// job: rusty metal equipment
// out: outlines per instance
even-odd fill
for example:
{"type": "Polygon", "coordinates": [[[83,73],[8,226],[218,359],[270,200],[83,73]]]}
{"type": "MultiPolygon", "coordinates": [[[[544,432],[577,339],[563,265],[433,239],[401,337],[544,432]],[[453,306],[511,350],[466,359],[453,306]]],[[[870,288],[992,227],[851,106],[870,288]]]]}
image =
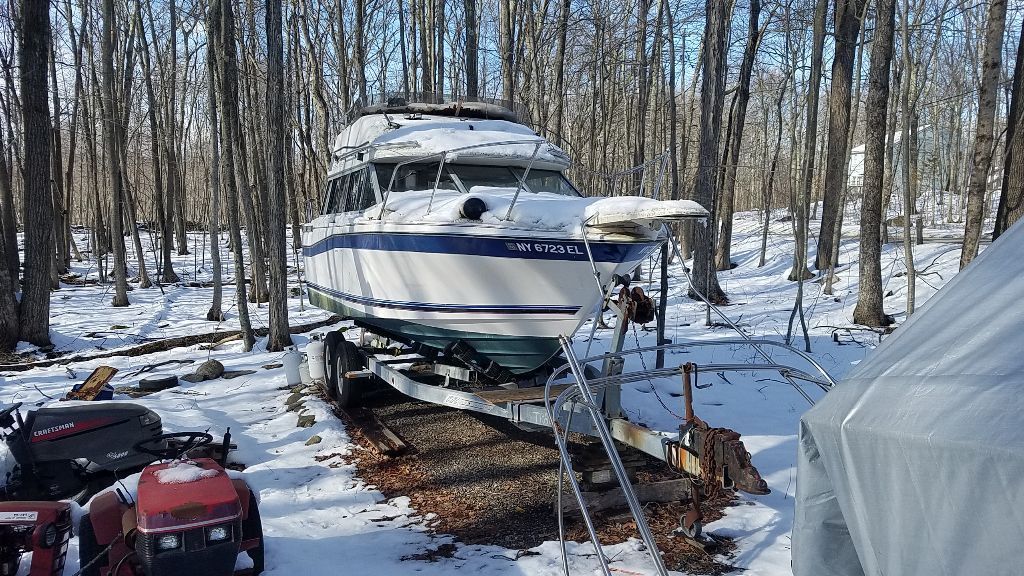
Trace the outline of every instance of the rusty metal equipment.
{"type": "MultiPolygon", "coordinates": [[[[569,338],[562,338],[562,350],[568,362],[555,370],[545,387],[545,405],[562,459],[558,488],[559,533],[564,545],[564,525],[561,502],[563,481],[568,481],[583,513],[583,518],[605,574],[610,575],[593,523],[588,514],[583,492],[574,474],[567,444],[567,433],[587,428],[601,440],[642,539],[652,552],[651,557],[658,574],[667,574],[614,443],[619,441],[660,459],[691,478],[691,486],[678,531],[689,543],[704,547],[711,543],[702,533],[701,498],[722,490],[741,491],[756,495],[770,493],[767,484],[753,465],[739,433],[727,428],[712,427],[696,415],[693,406],[694,388],[702,388],[695,382],[698,374],[707,372],[723,375],[728,372],[776,372],[791,382],[805,381],[827,389],[835,383],[816,361],[800,351],[781,343],[765,340],[722,340],[702,342],[686,342],[623,351],[618,345],[615,352],[578,359],[569,338]],[[676,437],[659,434],[619,416],[619,392],[623,384],[677,376],[682,378],[683,417],[676,437]],[[753,348],[765,357],[764,349],[771,347],[785,350],[804,359],[817,374],[778,363],[693,364],[629,372],[620,371],[627,356],[660,351],[680,351],[703,347],[753,348]],[[618,371],[606,371],[595,377],[588,377],[588,366],[620,367],[618,371]],[[571,385],[556,385],[567,376],[571,385]]],[[[568,566],[563,546],[563,568],[568,575],[568,566]]]]}

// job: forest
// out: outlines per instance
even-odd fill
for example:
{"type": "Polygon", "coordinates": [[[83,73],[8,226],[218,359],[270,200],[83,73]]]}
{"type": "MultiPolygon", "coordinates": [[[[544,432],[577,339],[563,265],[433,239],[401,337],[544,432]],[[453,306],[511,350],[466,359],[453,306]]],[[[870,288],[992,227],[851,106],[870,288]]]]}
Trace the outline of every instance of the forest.
{"type": "Polygon", "coordinates": [[[757,210],[764,225],[762,262],[771,219],[790,218],[796,240],[790,281],[821,280],[830,294],[846,206],[858,206],[860,277],[854,323],[878,328],[894,321],[883,309],[879,249],[885,242],[903,242],[908,277],[907,314],[914,312],[914,245],[931,219],[956,223],[963,235],[962,268],[977,254],[984,234],[997,237],[1024,214],[1024,10],[1003,0],[751,0],[730,2],[679,0],[350,0],[323,3],[306,0],[18,0],[0,6],[0,140],[0,349],[13,349],[19,341],[47,346],[50,300],[73,261],[93,260],[103,282],[112,282],[112,306],[131,306],[131,289],[151,290],[180,281],[170,262],[189,251],[188,232],[206,231],[212,244],[230,242],[232,262],[216,262],[209,321],[222,320],[221,283],[235,283],[236,311],[249,348],[254,343],[246,303],[269,303],[269,351],[288,346],[287,258],[300,249],[300,225],[320,209],[335,135],[363,106],[386,101],[503,101],[530,127],[562,148],[574,159],[569,174],[586,195],[649,195],[698,201],[712,213],[707,226],[684,226],[676,231],[703,294],[716,303],[729,301],[715,274],[729,268],[734,212],[757,210]]]}

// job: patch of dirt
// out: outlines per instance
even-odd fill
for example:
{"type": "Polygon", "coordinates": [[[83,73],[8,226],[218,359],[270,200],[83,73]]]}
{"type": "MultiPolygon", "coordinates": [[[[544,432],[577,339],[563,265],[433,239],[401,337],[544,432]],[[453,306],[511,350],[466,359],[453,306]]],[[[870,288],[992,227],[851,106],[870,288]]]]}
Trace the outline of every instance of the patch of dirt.
{"type": "MultiPolygon", "coordinates": [[[[554,509],[559,456],[550,432],[525,432],[503,420],[411,400],[389,389],[365,397],[364,406],[413,448],[409,453],[397,457],[377,456],[356,427],[347,422],[350,436],[364,448],[353,455],[360,477],[389,497],[409,496],[412,506],[422,514],[435,513],[431,526],[439,532],[453,535],[466,544],[489,544],[524,550],[558,538],[554,509]]],[[[671,535],[685,509],[681,503],[651,504],[645,506],[648,522],[669,569],[702,574],[725,574],[735,569],[688,544],[685,540],[671,535]]],[[[627,511],[594,516],[602,544],[613,544],[640,537],[627,511]]],[[[662,463],[649,458],[637,475],[642,483],[679,477],[662,463]]],[[[705,524],[722,517],[722,509],[733,504],[734,496],[723,494],[702,503],[705,524]]],[[[567,538],[580,542],[589,541],[583,522],[566,517],[567,538]]],[[[726,538],[717,537],[717,554],[727,557],[736,546],[726,538]]],[[[570,487],[566,484],[563,500],[574,502],[570,487]]],[[[571,443],[580,446],[589,439],[581,437],[571,443]]]]}

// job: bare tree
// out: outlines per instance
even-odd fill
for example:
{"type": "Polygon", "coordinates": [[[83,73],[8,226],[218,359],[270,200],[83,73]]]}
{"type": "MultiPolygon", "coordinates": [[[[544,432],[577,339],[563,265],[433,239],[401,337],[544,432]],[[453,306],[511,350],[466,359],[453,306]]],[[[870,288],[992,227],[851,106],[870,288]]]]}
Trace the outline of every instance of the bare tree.
{"type": "Polygon", "coordinates": [[[961,270],[967,266],[977,254],[984,217],[985,194],[988,187],[989,173],[994,151],[994,123],[997,103],[998,83],[1001,66],[1001,57],[1006,15],[1006,0],[991,0],[989,8],[978,100],[979,101],[976,133],[973,152],[973,169],[969,177],[967,211],[965,220],[964,243],[960,263],[961,270]]]}
{"type": "MultiPolygon", "coordinates": [[[[499,50],[501,63],[502,91],[503,97],[510,100],[514,99],[515,89],[515,65],[514,50],[515,40],[513,36],[513,14],[512,5],[515,0],[499,0],[499,50]]],[[[428,90],[425,85],[424,90],[428,90]]]]}
{"type": "Polygon", "coordinates": [[[117,101],[114,94],[114,68],[113,64],[116,27],[114,21],[114,13],[113,0],[103,0],[103,26],[101,40],[103,77],[102,81],[103,99],[103,136],[109,184],[111,192],[111,231],[114,262],[115,294],[111,305],[118,307],[129,305],[123,230],[123,192],[117,129],[116,123],[119,115],[116,109],[117,101]]]}
{"type": "MultiPolygon", "coordinates": [[[[4,259],[0,264],[6,269],[13,285],[17,286],[19,278],[20,264],[18,252],[17,229],[11,171],[8,164],[7,155],[0,153],[0,228],[5,240],[5,245],[9,247],[5,252],[4,259]]],[[[0,148],[7,149],[1,130],[0,132],[0,148]]]]}
{"type": "MultiPolygon", "coordinates": [[[[24,198],[24,222],[45,224],[25,226],[25,261],[24,282],[20,307],[20,339],[40,346],[49,345],[50,269],[54,254],[53,231],[50,225],[53,215],[52,199],[50,187],[50,145],[51,129],[47,99],[47,62],[50,40],[49,4],[40,0],[23,0],[21,7],[21,19],[18,37],[22,119],[24,130],[23,176],[24,198]]],[[[17,251],[17,243],[12,248],[17,251]]]]}
{"type": "Polygon", "coordinates": [[[993,235],[993,239],[997,238],[1024,215],[1024,100],[1024,30],[1022,26],[1015,64],[1006,139],[1003,178],[993,235]]]}
{"type": "MultiPolygon", "coordinates": [[[[15,294],[17,286],[17,278],[11,276],[9,268],[1,263],[6,262],[7,256],[10,250],[17,251],[17,245],[7,246],[6,234],[0,234],[0,350],[12,350],[19,340],[19,317],[18,304],[15,294]]],[[[0,154],[0,163],[6,162],[0,154]]],[[[0,181],[0,186],[4,185],[0,181]]]]}
{"type": "Polygon", "coordinates": [[[714,246],[715,208],[717,196],[718,167],[717,162],[720,138],[720,121],[724,100],[725,51],[727,32],[727,5],[715,0],[706,0],[706,25],[704,35],[703,67],[704,71],[701,88],[700,130],[698,148],[698,165],[694,199],[711,212],[706,226],[694,226],[694,245],[693,272],[696,284],[692,289],[701,292],[710,302],[725,303],[728,299],[719,285],[716,271],[713,265],[714,246]]]}
{"type": "MultiPolygon", "coordinates": [[[[465,34],[465,58],[466,92],[467,96],[471,101],[479,96],[478,63],[479,44],[478,39],[478,27],[477,0],[464,0],[465,34]]],[[[568,4],[570,0],[564,0],[564,4],[568,4]]]]}
{"type": "Polygon", "coordinates": [[[830,266],[833,252],[834,230],[843,207],[842,192],[848,179],[847,163],[849,134],[851,130],[850,117],[854,62],[862,14],[867,0],[837,0],[834,15],[835,41],[835,53],[832,66],[832,80],[829,103],[828,150],[826,160],[820,231],[817,244],[816,267],[822,271],[830,266]]]}
{"type": "Polygon", "coordinates": [[[223,160],[221,172],[221,182],[225,190],[226,208],[229,224],[229,231],[233,254],[236,289],[236,303],[245,351],[250,351],[255,343],[248,312],[248,303],[246,295],[246,278],[238,212],[239,203],[235,175],[235,166],[237,146],[231,144],[238,136],[238,113],[236,108],[238,100],[234,18],[231,0],[214,0],[210,8],[210,31],[216,31],[214,44],[217,55],[219,84],[218,95],[219,108],[223,113],[221,125],[221,141],[226,143],[223,149],[223,160]]]}
{"type": "MultiPolygon", "coordinates": [[[[210,240],[213,289],[212,302],[205,318],[210,321],[224,321],[224,316],[222,309],[222,266],[220,256],[220,199],[221,193],[220,178],[221,170],[219,132],[220,127],[216,94],[217,88],[215,48],[209,45],[207,51],[208,106],[210,121],[210,143],[211,161],[209,175],[211,202],[209,218],[209,236],[210,240]]],[[[213,30],[215,25],[210,16],[212,10],[207,13],[207,29],[213,30]]]]}
{"type": "Polygon", "coordinates": [[[739,73],[739,83],[734,101],[735,105],[733,116],[730,120],[732,132],[728,140],[727,158],[724,168],[724,185],[722,190],[716,253],[716,269],[720,271],[731,269],[731,250],[736,178],[750,92],[751,75],[757,50],[768,23],[759,29],[759,18],[761,9],[760,0],[751,0],[749,9],[748,36],[739,73]]]}
{"type": "Polygon", "coordinates": [[[267,125],[267,184],[269,220],[268,239],[269,277],[269,333],[267,345],[267,351],[280,351],[291,344],[288,320],[287,268],[285,242],[285,214],[286,204],[284,178],[284,146],[285,116],[283,106],[284,76],[283,61],[282,14],[282,0],[268,0],[266,6],[266,29],[268,62],[267,69],[266,103],[267,125]]]}
{"type": "Polygon", "coordinates": [[[882,193],[884,173],[887,118],[889,94],[890,67],[893,55],[895,16],[895,0],[878,0],[876,7],[876,23],[871,53],[868,82],[869,86],[865,108],[866,126],[865,161],[860,225],[861,235],[859,266],[859,291],[853,319],[856,323],[871,326],[889,326],[894,320],[884,312],[881,276],[881,245],[882,193]]]}

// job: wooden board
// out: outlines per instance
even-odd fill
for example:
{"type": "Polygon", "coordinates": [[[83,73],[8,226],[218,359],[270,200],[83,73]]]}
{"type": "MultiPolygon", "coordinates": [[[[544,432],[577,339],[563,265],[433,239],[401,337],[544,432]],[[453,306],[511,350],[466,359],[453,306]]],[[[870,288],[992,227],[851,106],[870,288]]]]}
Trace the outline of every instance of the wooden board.
{"type": "Polygon", "coordinates": [[[94,370],[81,386],[76,390],[72,390],[66,395],[65,399],[70,400],[81,400],[90,401],[95,399],[102,389],[113,377],[119,370],[109,366],[101,365],[94,370]]]}
{"type": "Polygon", "coordinates": [[[357,426],[362,435],[375,453],[384,456],[396,456],[409,451],[409,446],[396,434],[382,422],[369,410],[357,408],[350,408],[346,410],[335,408],[342,420],[357,426]]]}
{"type": "MultiPolygon", "coordinates": [[[[543,400],[545,393],[545,386],[538,386],[536,387],[509,389],[499,389],[476,392],[477,396],[486,401],[494,405],[510,402],[525,402],[543,400]]],[[[571,385],[560,385],[551,387],[552,398],[556,397],[571,385]]]]}
{"type": "MultiPolygon", "coordinates": [[[[691,483],[689,479],[684,478],[650,483],[633,484],[633,489],[640,503],[684,501],[688,499],[691,483]]],[[[608,510],[622,509],[627,507],[624,494],[619,486],[603,492],[584,492],[583,495],[590,513],[608,510]]],[[[576,501],[569,492],[568,497],[563,496],[562,507],[565,514],[571,516],[579,516],[579,509],[576,501]]]]}

